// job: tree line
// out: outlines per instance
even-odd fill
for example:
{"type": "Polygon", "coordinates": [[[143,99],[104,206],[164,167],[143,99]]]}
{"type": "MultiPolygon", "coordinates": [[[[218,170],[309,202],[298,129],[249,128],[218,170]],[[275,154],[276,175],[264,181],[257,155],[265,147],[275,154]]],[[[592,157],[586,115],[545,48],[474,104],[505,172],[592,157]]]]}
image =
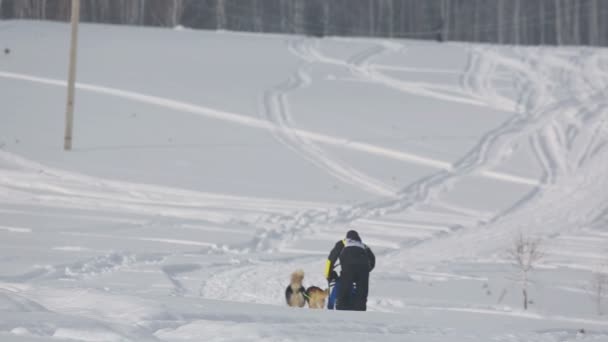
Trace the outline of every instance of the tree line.
{"type": "MultiPolygon", "coordinates": [[[[179,25],[201,29],[219,29],[256,32],[287,33],[320,36],[354,36],[427,39],[534,45],[595,45],[608,46],[608,0],[81,0],[81,20],[87,22],[170,27],[179,25]]],[[[0,0],[0,18],[9,19],[20,18],[69,21],[71,0],[0,0]]]]}

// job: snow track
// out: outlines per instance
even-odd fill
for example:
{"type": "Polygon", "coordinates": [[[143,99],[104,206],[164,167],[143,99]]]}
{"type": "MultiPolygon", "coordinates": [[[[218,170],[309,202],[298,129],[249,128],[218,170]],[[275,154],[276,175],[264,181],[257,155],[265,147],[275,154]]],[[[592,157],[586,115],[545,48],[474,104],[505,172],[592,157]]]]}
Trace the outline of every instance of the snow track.
{"type": "MultiPolygon", "coordinates": [[[[263,119],[275,124],[280,128],[274,131],[276,139],[301,155],[307,160],[323,169],[345,183],[353,185],[373,194],[388,197],[396,197],[396,191],[387,185],[360,172],[333,157],[331,157],[312,141],[305,136],[301,136],[295,128],[295,123],[290,111],[287,96],[289,92],[308,87],[312,81],[311,77],[308,71],[309,67],[301,66],[286,82],[268,91],[264,95],[263,119]]],[[[289,40],[289,52],[307,48],[298,45],[310,44],[309,40],[289,40]]]]}
{"type": "MultiPolygon", "coordinates": [[[[447,252],[446,256],[453,257],[457,254],[467,257],[501,250],[501,246],[512,239],[518,230],[525,230],[550,239],[544,242],[551,247],[551,236],[559,236],[560,232],[572,231],[591,224],[598,218],[608,199],[600,189],[605,189],[608,185],[602,175],[596,172],[601,165],[608,165],[608,151],[598,146],[605,146],[606,136],[599,138],[594,132],[600,129],[606,117],[606,100],[607,90],[602,82],[585,82],[598,72],[598,60],[608,58],[604,52],[582,52],[573,56],[546,58],[541,48],[536,58],[509,58],[489,50],[473,52],[484,54],[504,68],[513,68],[512,73],[520,78],[513,83],[520,83],[523,90],[518,107],[523,109],[521,115],[499,130],[509,134],[496,134],[497,144],[489,144],[476,150],[492,157],[485,164],[495,165],[516,142],[528,140],[544,173],[544,183],[550,184],[525,201],[516,204],[519,209],[513,208],[495,217],[491,230],[481,230],[471,229],[450,238],[436,240],[403,253],[410,255],[418,255],[422,261],[435,257],[444,258],[430,251],[442,250],[447,252]],[[473,251],[469,250],[456,253],[456,246],[469,243],[481,247],[473,251]],[[584,165],[585,155],[589,150],[596,150],[593,165],[584,165]],[[550,77],[557,74],[561,77],[556,80],[550,77]],[[571,198],[578,198],[579,202],[571,202],[571,198]],[[582,208],[581,201],[586,201],[582,208]]],[[[594,264],[593,257],[579,264],[594,264]]],[[[489,159],[481,156],[477,160],[489,159]]],[[[488,82],[475,82],[480,85],[488,82]]]]}
{"type": "Polygon", "coordinates": [[[215,218],[221,221],[223,217],[232,218],[232,213],[221,214],[221,210],[237,208],[243,213],[268,214],[287,213],[303,207],[320,208],[327,206],[327,203],[317,203],[277,201],[271,199],[253,198],[216,194],[209,194],[179,189],[175,189],[152,185],[138,184],[106,180],[55,169],[26,160],[16,155],[0,151],[0,160],[15,167],[18,171],[4,172],[0,176],[0,185],[12,191],[4,196],[0,196],[0,200],[16,203],[28,203],[33,197],[43,201],[51,207],[88,208],[103,208],[125,210],[130,209],[133,213],[156,214],[163,211],[185,218],[204,218],[212,222],[215,218]]]}
{"type": "MultiPolygon", "coordinates": [[[[76,89],[123,98],[139,102],[155,105],[169,109],[185,112],[225,121],[249,127],[272,131],[281,130],[277,126],[267,121],[236,114],[160,97],[147,95],[119,89],[82,83],[77,83],[76,89]]],[[[408,153],[393,150],[365,143],[351,141],[344,138],[333,137],[303,130],[294,130],[293,133],[317,142],[392,159],[442,169],[450,169],[450,164],[442,161],[438,161],[408,153]]],[[[8,72],[0,71],[0,78],[19,80],[54,86],[66,86],[64,81],[8,72]]]]}

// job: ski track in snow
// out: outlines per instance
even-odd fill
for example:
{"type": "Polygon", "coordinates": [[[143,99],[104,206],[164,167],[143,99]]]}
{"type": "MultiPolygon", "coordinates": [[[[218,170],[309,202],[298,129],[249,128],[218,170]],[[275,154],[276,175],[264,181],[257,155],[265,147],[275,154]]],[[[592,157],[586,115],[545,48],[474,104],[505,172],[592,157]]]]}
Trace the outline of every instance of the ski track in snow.
{"type": "MultiPolygon", "coordinates": [[[[343,182],[360,188],[372,194],[387,197],[396,197],[396,190],[380,181],[358,171],[334,157],[331,157],[318,146],[305,136],[300,136],[295,128],[295,123],[290,111],[287,96],[289,92],[308,87],[312,81],[311,76],[307,71],[308,67],[300,66],[296,72],[285,82],[268,91],[264,94],[262,114],[265,120],[273,123],[279,128],[273,132],[277,140],[309,161],[343,182]]],[[[309,40],[305,39],[288,40],[288,50],[297,55],[301,45],[310,44],[309,40]]]]}
{"type": "MultiPolygon", "coordinates": [[[[596,84],[585,82],[585,78],[598,71],[598,57],[608,58],[604,52],[583,53],[575,58],[547,58],[541,53],[536,60],[511,59],[498,54],[490,49],[481,50],[473,53],[481,54],[518,74],[523,90],[519,105],[522,115],[513,119],[505,128],[510,134],[501,136],[502,142],[492,146],[491,159],[486,162],[493,166],[518,139],[528,138],[544,174],[544,183],[551,185],[533,193],[526,201],[534,200],[535,205],[524,205],[520,203],[495,218],[491,229],[476,230],[470,229],[455,236],[435,240],[400,253],[404,259],[423,260],[443,259],[444,255],[433,255],[430,251],[442,250],[446,255],[464,257],[503,250],[504,241],[510,241],[518,230],[525,229],[547,239],[544,243],[547,249],[554,250],[553,242],[550,238],[589,224],[606,215],[605,211],[606,196],[601,189],[607,188],[605,177],[594,171],[608,166],[608,162],[605,149],[599,154],[607,139],[605,135],[601,138],[596,134],[606,118],[607,90],[604,83],[596,84]],[[597,150],[593,167],[580,162],[589,150],[597,150]],[[458,251],[458,246],[468,243],[483,247],[474,250],[458,251]],[[555,80],[547,78],[557,70],[565,70],[560,74],[563,79],[555,80]],[[583,209],[571,199],[578,198],[586,202],[583,209]],[[562,99],[556,100],[553,94],[560,95],[562,99]],[[578,154],[577,150],[583,150],[582,156],[578,154]],[[568,130],[570,137],[566,140],[568,130]]],[[[488,94],[484,87],[479,87],[484,93],[488,94]]]]}
{"type": "MultiPolygon", "coordinates": [[[[258,214],[263,213],[287,213],[303,207],[314,208],[328,207],[329,203],[315,203],[311,202],[278,200],[207,193],[145,184],[140,184],[103,179],[52,168],[0,150],[0,160],[19,168],[15,171],[3,171],[0,175],[0,186],[12,190],[12,195],[20,194],[25,204],[33,198],[48,201],[47,205],[60,207],[64,205],[77,208],[104,207],[118,209],[130,209],[137,213],[152,213],[157,214],[164,209],[168,212],[183,213],[182,217],[188,217],[190,212],[193,217],[204,218],[223,217],[234,213],[222,214],[221,209],[239,210],[244,213],[251,212],[258,214]],[[195,215],[202,210],[205,215],[195,215]]],[[[7,196],[14,204],[21,200],[20,196],[7,196]]]]}
{"type": "MultiPolygon", "coordinates": [[[[281,130],[281,128],[267,121],[248,117],[243,115],[227,112],[161,97],[153,96],[130,91],[84,83],[76,83],[76,89],[123,98],[183,112],[189,113],[259,129],[267,130],[272,132],[281,130]]],[[[391,159],[449,171],[453,168],[450,163],[413,154],[381,147],[374,145],[297,129],[293,129],[291,133],[303,138],[320,143],[360,152],[376,155],[391,159]]],[[[46,85],[66,87],[65,81],[22,74],[0,71],[0,78],[32,82],[46,85]]],[[[535,186],[539,185],[538,181],[505,174],[501,180],[535,186]]]]}
{"type": "MultiPolygon", "coordinates": [[[[145,103],[173,110],[189,113],[259,129],[270,131],[276,131],[282,129],[267,121],[236,114],[160,97],[148,95],[130,91],[84,83],[76,83],[76,89],[128,99],[134,101],[145,103]]],[[[353,141],[342,138],[329,136],[302,130],[293,130],[292,133],[310,140],[329,145],[360,152],[376,155],[387,158],[426,166],[439,169],[450,169],[451,165],[446,162],[431,159],[413,154],[389,149],[370,144],[353,141]]],[[[0,71],[0,78],[18,80],[48,85],[66,87],[66,82],[60,80],[45,78],[22,74],[0,71]]]]}
{"type": "MultiPolygon", "coordinates": [[[[425,198],[434,194],[429,193],[429,188],[445,184],[449,178],[458,179],[466,174],[474,173],[478,164],[482,163],[483,156],[476,152],[483,151],[483,146],[491,144],[493,140],[489,139],[473,151],[470,164],[463,162],[458,165],[454,172],[443,172],[430,177],[412,185],[401,192],[398,199],[365,203],[343,211],[320,213],[313,211],[307,214],[302,214],[303,218],[292,220],[288,217],[284,219],[291,222],[285,224],[291,228],[284,227],[283,234],[274,235],[274,238],[284,242],[287,235],[293,234],[294,231],[301,231],[305,226],[322,224],[347,223],[362,217],[372,217],[383,216],[387,214],[401,212],[413,205],[425,202],[425,198]]],[[[322,53],[307,45],[308,51],[299,51],[303,60],[342,65],[366,77],[371,77],[366,62],[370,57],[384,51],[383,45],[373,46],[355,55],[345,62],[338,61],[322,55],[322,53]]],[[[476,216],[480,219],[486,215],[475,213],[470,213],[471,216],[476,216]]],[[[501,131],[495,134],[500,135],[501,131]]]]}

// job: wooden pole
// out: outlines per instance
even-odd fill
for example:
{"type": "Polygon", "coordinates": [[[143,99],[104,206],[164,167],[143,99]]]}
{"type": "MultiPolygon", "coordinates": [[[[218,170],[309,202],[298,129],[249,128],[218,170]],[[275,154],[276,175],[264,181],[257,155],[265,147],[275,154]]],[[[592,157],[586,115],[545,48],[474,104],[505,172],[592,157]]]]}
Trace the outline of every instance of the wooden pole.
{"type": "Polygon", "coordinates": [[[77,52],[78,30],[78,26],[80,14],[80,0],[72,0],[71,19],[71,39],[69,61],[68,92],[66,110],[66,121],[64,143],[64,150],[69,151],[72,147],[72,140],[74,105],[75,90],[76,70],[77,52]]]}

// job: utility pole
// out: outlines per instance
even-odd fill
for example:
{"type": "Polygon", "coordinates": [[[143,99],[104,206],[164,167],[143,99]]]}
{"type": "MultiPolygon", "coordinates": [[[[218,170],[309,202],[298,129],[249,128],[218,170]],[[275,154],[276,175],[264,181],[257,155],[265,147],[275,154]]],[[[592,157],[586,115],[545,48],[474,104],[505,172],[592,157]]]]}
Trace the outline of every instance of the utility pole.
{"type": "Polygon", "coordinates": [[[76,70],[77,51],[78,31],[78,26],[80,14],[80,0],[72,0],[71,19],[71,37],[69,61],[68,92],[66,110],[66,121],[64,143],[64,150],[69,151],[72,147],[72,135],[73,127],[74,105],[75,90],[76,70]]]}

